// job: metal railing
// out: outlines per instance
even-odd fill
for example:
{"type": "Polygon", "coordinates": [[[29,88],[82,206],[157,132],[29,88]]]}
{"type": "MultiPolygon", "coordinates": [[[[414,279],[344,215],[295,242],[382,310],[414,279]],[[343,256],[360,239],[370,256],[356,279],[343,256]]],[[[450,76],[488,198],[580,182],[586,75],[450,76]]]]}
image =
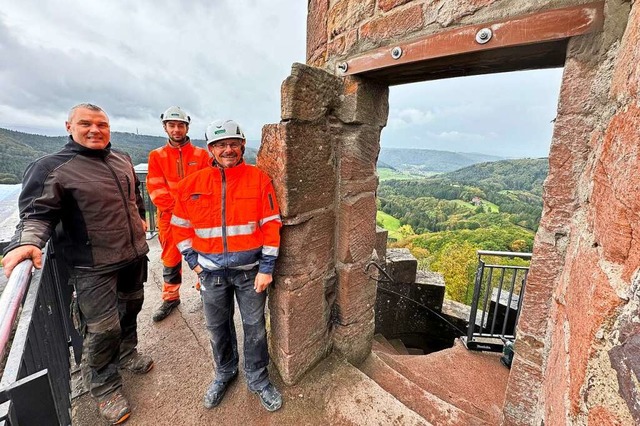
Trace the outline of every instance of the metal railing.
{"type": "Polygon", "coordinates": [[[145,207],[147,214],[147,221],[148,225],[147,234],[147,239],[153,238],[157,233],[157,227],[156,220],[157,210],[155,206],[151,200],[148,192],[146,186],[146,180],[147,170],[146,165],[142,164],[136,166],[136,174],[140,182],[140,188],[145,207]]]}
{"type": "Polygon", "coordinates": [[[515,335],[525,289],[529,266],[494,264],[487,264],[483,258],[488,256],[502,258],[520,258],[524,260],[531,260],[531,253],[485,251],[478,250],[478,266],[476,273],[467,335],[463,340],[467,348],[474,350],[502,351],[506,341],[515,341],[515,335]]]}
{"type": "Polygon", "coordinates": [[[68,321],[68,305],[63,301],[70,290],[60,283],[67,272],[58,266],[50,243],[46,252],[42,270],[37,270],[31,275],[32,265],[30,260],[24,261],[15,268],[1,297],[0,314],[2,321],[2,353],[6,352],[10,334],[14,328],[15,318],[19,317],[0,383],[0,426],[35,425],[71,425],[71,417],[69,344],[70,340],[70,327],[68,321]]]}

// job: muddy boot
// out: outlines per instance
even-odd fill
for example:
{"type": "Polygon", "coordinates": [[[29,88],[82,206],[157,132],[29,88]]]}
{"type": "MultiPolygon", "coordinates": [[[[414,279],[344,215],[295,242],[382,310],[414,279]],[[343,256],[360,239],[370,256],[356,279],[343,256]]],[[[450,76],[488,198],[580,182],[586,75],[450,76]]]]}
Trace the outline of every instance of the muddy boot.
{"type": "Polygon", "coordinates": [[[144,374],[148,372],[152,369],[154,365],[154,361],[150,356],[141,354],[135,350],[131,354],[127,356],[120,360],[119,365],[120,368],[137,374],[144,374]]]}
{"type": "Polygon", "coordinates": [[[258,395],[262,405],[267,411],[272,412],[277,410],[281,408],[282,404],[282,397],[280,393],[273,384],[270,383],[261,390],[256,392],[258,395]]]}
{"type": "Polygon", "coordinates": [[[172,311],[175,308],[180,304],[180,298],[175,300],[167,301],[163,301],[159,308],[154,314],[152,318],[154,322],[159,322],[166,318],[172,311]]]}
{"type": "Polygon", "coordinates": [[[129,417],[131,413],[129,404],[126,398],[122,394],[120,390],[118,389],[102,397],[96,398],[99,411],[102,417],[110,423],[108,424],[115,425],[125,422],[129,417]]]}

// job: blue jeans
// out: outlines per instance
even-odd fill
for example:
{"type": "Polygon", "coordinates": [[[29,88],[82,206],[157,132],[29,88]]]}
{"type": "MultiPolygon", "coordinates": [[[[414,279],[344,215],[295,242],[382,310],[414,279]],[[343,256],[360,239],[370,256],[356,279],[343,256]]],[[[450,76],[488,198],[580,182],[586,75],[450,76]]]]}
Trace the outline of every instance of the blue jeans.
{"type": "Polygon", "coordinates": [[[237,340],[233,321],[234,305],[234,292],[236,297],[242,318],[244,334],[244,370],[248,385],[250,391],[258,391],[263,389],[269,382],[267,367],[269,363],[269,358],[266,334],[264,311],[266,299],[266,291],[257,294],[254,288],[254,282],[258,267],[249,271],[240,271],[226,270],[222,276],[220,272],[203,271],[200,275],[201,289],[206,325],[209,332],[216,372],[216,380],[226,382],[237,374],[238,366],[237,340]]]}

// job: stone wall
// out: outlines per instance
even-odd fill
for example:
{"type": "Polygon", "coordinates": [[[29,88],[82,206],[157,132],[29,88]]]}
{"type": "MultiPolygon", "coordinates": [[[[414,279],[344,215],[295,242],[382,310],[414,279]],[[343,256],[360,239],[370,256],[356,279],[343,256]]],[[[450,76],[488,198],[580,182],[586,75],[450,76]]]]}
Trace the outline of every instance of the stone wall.
{"type": "MultiPolygon", "coordinates": [[[[640,424],[640,397],[637,383],[640,370],[639,282],[640,244],[640,177],[640,105],[638,101],[640,80],[640,2],[628,0],[606,0],[605,5],[605,23],[602,33],[572,38],[569,45],[550,155],[550,173],[545,185],[543,216],[534,246],[533,256],[504,411],[504,424],[640,424]]],[[[592,2],[588,1],[536,0],[515,1],[503,0],[309,0],[307,63],[334,72],[336,63],[381,46],[391,46],[453,27],[497,21],[530,13],[592,2]]],[[[335,204],[337,218],[342,216],[340,205],[335,204]]],[[[352,229],[341,220],[341,230],[352,229]]],[[[365,173],[358,178],[366,181],[365,173]]]]}
{"type": "Polygon", "coordinates": [[[371,259],[376,241],[375,215],[376,163],[379,150],[379,138],[388,114],[388,88],[354,78],[341,79],[319,69],[294,63],[291,74],[282,85],[281,123],[264,127],[257,164],[272,177],[283,216],[282,242],[269,303],[271,319],[271,354],[285,382],[293,383],[334,348],[356,365],[369,354],[374,327],[375,282],[365,272],[365,266],[371,259]]]}
{"type": "Polygon", "coordinates": [[[309,9],[307,23],[307,64],[328,69],[334,72],[336,63],[347,57],[352,57],[377,47],[391,45],[395,42],[408,40],[436,33],[446,28],[490,22],[556,8],[585,4],[593,2],[588,0],[525,0],[521,1],[503,0],[309,0],[309,9]]]}

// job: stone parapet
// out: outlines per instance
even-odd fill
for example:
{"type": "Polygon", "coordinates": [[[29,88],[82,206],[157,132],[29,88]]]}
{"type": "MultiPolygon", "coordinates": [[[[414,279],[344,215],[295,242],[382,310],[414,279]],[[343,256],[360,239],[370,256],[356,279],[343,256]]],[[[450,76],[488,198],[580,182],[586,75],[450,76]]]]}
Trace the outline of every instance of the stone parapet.
{"type": "Polygon", "coordinates": [[[387,255],[386,270],[396,283],[412,284],[416,282],[417,266],[417,260],[410,252],[408,248],[391,248],[387,250],[387,255]]]}

